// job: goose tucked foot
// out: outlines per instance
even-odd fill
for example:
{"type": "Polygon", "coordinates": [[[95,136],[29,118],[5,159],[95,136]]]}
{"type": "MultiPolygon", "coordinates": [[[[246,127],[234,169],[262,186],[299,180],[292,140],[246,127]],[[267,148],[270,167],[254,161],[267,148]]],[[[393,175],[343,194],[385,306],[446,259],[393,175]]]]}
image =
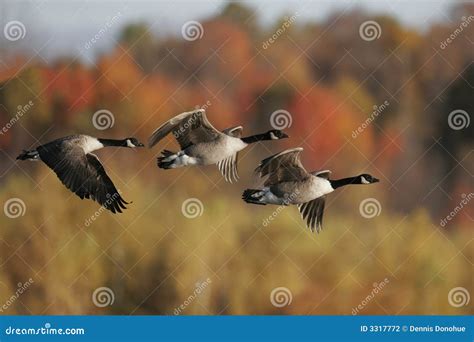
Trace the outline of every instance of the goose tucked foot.
{"type": "Polygon", "coordinates": [[[262,205],[266,205],[266,203],[262,202],[261,203],[263,193],[261,190],[255,189],[247,189],[242,193],[242,198],[245,202],[255,204],[262,205]]]}
{"type": "Polygon", "coordinates": [[[196,159],[187,155],[182,150],[176,153],[168,150],[164,150],[161,152],[161,156],[157,157],[157,164],[159,168],[166,169],[172,169],[181,167],[189,165],[193,165],[197,164],[196,159]]]}
{"type": "Polygon", "coordinates": [[[285,205],[289,205],[285,198],[281,198],[277,196],[271,192],[270,188],[266,187],[262,189],[247,189],[243,192],[242,197],[243,200],[248,203],[264,205],[268,204],[285,205]]]}
{"type": "Polygon", "coordinates": [[[168,169],[172,168],[173,163],[176,158],[177,158],[177,154],[168,150],[164,150],[161,152],[161,156],[157,157],[157,163],[158,167],[164,169],[168,169]]]}

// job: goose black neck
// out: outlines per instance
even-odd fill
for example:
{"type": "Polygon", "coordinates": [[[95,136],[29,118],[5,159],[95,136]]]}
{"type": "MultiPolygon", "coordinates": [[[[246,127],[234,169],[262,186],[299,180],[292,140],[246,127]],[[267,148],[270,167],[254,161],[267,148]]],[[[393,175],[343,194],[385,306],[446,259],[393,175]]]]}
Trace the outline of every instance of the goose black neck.
{"type": "Polygon", "coordinates": [[[340,187],[352,184],[360,184],[360,178],[358,177],[347,177],[349,178],[345,178],[336,180],[330,180],[331,185],[333,189],[336,189],[340,187]]]}
{"type": "Polygon", "coordinates": [[[127,146],[126,140],[107,139],[104,139],[98,138],[99,142],[103,144],[105,146],[111,146],[122,147],[127,146]]]}
{"type": "Polygon", "coordinates": [[[266,133],[261,133],[263,134],[259,134],[246,137],[240,139],[245,143],[248,144],[254,143],[259,141],[268,140],[270,139],[266,133]]]}

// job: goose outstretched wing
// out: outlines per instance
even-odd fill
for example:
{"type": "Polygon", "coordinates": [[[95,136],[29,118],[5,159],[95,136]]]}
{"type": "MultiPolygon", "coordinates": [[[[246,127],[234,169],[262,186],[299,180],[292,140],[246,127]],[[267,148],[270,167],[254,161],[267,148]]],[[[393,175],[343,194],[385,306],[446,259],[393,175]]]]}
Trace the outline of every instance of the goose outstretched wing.
{"type": "Polygon", "coordinates": [[[315,229],[318,233],[322,228],[322,223],[326,197],[322,196],[313,200],[297,206],[299,210],[303,219],[306,220],[307,225],[314,233],[315,229]]]}
{"type": "Polygon", "coordinates": [[[303,148],[298,147],[280,152],[261,161],[260,165],[254,171],[262,177],[268,176],[268,178],[265,182],[265,186],[279,184],[277,183],[288,181],[300,181],[309,177],[309,173],[304,168],[300,160],[300,154],[303,148]]]}
{"type": "Polygon", "coordinates": [[[229,157],[218,162],[217,165],[219,170],[224,177],[227,182],[233,183],[233,181],[238,181],[239,178],[238,173],[237,167],[238,161],[238,153],[235,153],[229,157]]]}
{"type": "Polygon", "coordinates": [[[114,213],[119,212],[121,213],[128,203],[124,200],[107,174],[103,166],[95,154],[85,154],[81,147],[70,143],[59,142],[44,145],[37,148],[41,160],[53,170],[64,185],[82,199],[86,198],[94,200],[107,209],[114,213]]]}
{"type": "Polygon", "coordinates": [[[182,150],[189,146],[197,143],[208,142],[215,140],[222,133],[215,129],[208,120],[205,111],[201,109],[194,111],[186,112],[179,114],[163,124],[152,133],[148,143],[150,148],[155,145],[166,136],[170,133],[172,133],[180,145],[182,150]]]}

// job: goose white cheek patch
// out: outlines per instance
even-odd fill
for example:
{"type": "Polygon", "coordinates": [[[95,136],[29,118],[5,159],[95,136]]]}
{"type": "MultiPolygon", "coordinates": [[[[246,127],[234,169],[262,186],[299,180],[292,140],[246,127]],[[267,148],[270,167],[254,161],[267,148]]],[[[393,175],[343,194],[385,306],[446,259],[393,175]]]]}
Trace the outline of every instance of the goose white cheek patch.
{"type": "Polygon", "coordinates": [[[366,177],[361,177],[362,184],[369,184],[371,183],[364,178],[366,177]]]}
{"type": "Polygon", "coordinates": [[[127,146],[129,147],[133,147],[131,148],[136,147],[130,140],[127,140],[127,146]]]}
{"type": "Polygon", "coordinates": [[[270,134],[271,139],[274,140],[278,140],[279,139],[272,131],[270,134]]]}

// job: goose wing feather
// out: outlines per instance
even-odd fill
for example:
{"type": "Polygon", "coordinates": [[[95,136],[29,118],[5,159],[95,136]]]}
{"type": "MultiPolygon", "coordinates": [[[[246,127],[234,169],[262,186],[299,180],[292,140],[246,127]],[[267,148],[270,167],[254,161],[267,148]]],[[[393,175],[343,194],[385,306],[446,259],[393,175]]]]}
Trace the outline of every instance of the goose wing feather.
{"type": "Polygon", "coordinates": [[[113,213],[122,212],[122,209],[126,209],[127,202],[123,199],[106,172],[98,158],[93,153],[85,154],[81,147],[73,143],[55,142],[36,148],[42,161],[53,170],[64,185],[82,199],[86,198],[94,200],[113,213]]]}
{"type": "Polygon", "coordinates": [[[313,232],[315,231],[319,233],[322,229],[323,215],[325,206],[325,202],[326,196],[323,196],[302,204],[298,206],[300,212],[303,219],[306,220],[307,225],[313,232]]]}
{"type": "Polygon", "coordinates": [[[328,179],[329,179],[329,177],[332,172],[329,170],[320,170],[322,171],[317,171],[310,173],[313,175],[321,178],[328,179]]]}
{"type": "Polygon", "coordinates": [[[237,138],[242,138],[243,128],[242,126],[234,126],[236,127],[231,127],[224,130],[223,131],[224,134],[237,138]]]}
{"type": "Polygon", "coordinates": [[[300,181],[305,179],[310,176],[303,166],[300,160],[300,154],[303,148],[298,147],[280,152],[261,161],[260,165],[254,171],[262,177],[269,176],[265,183],[266,186],[277,184],[281,182],[294,181],[300,181]]]}
{"type": "Polygon", "coordinates": [[[155,145],[167,135],[172,132],[182,149],[184,149],[189,146],[197,143],[210,142],[216,139],[222,133],[216,130],[208,120],[204,109],[196,110],[195,111],[185,112],[178,115],[166,122],[154,131],[149,139],[149,148],[155,145]]]}
{"type": "Polygon", "coordinates": [[[224,177],[226,181],[231,183],[234,181],[238,181],[239,178],[237,169],[238,159],[238,155],[236,152],[235,154],[227,158],[222,160],[217,163],[218,168],[224,177]]]}

